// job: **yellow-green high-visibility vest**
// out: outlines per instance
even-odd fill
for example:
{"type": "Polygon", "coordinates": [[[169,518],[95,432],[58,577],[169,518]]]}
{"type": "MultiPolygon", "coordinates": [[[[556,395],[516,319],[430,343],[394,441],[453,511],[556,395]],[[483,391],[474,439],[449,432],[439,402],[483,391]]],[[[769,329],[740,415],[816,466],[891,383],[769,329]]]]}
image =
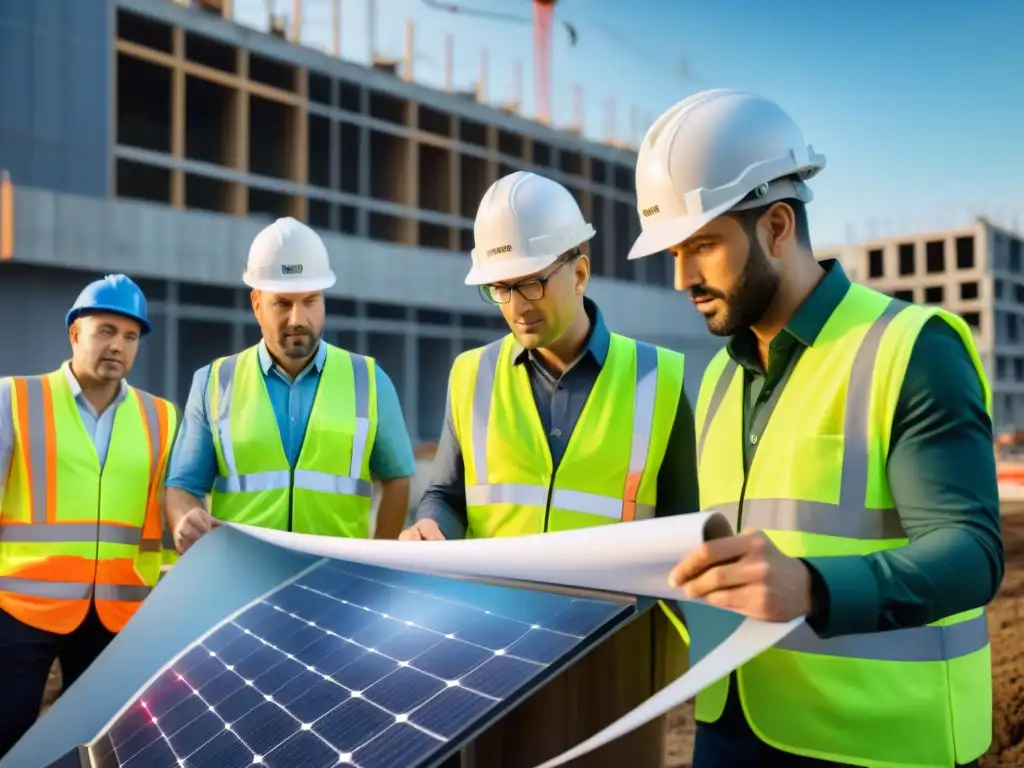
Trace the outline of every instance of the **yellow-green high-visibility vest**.
{"type": "Polygon", "coordinates": [[[652,517],[657,499],[657,479],[683,387],[684,355],[612,333],[606,360],[570,437],[565,453],[555,473],[547,438],[539,416],[525,366],[514,364],[514,336],[508,335],[488,345],[462,353],[453,363],[449,387],[453,426],[463,454],[468,518],[467,538],[511,536],[572,529],[652,517]]]}
{"type": "Polygon", "coordinates": [[[369,462],[377,430],[375,360],[329,345],[302,446],[294,468],[289,465],[263,375],[256,345],[236,354],[213,361],[207,389],[207,409],[217,457],[218,473],[211,496],[211,514],[220,520],[304,533],[352,538],[368,538],[372,490],[369,462]]]}
{"type": "MultiPolygon", "coordinates": [[[[915,340],[929,318],[940,316],[958,332],[976,367],[989,409],[992,394],[969,328],[959,317],[934,306],[909,305],[854,283],[826,323],[814,344],[803,351],[763,433],[744,487],[742,371],[723,349],[710,363],[703,378],[696,411],[701,508],[719,510],[743,528],[761,528],[784,553],[793,557],[862,555],[908,545],[888,484],[886,466],[895,409],[915,340]]],[[[990,653],[984,609],[978,607],[922,627],[821,639],[806,625],[737,670],[735,678],[748,724],[761,740],[781,750],[819,759],[875,767],[947,768],[982,756],[992,740],[992,707],[990,653]]],[[[697,695],[696,720],[711,723],[721,716],[730,684],[727,677],[697,695]]]]}

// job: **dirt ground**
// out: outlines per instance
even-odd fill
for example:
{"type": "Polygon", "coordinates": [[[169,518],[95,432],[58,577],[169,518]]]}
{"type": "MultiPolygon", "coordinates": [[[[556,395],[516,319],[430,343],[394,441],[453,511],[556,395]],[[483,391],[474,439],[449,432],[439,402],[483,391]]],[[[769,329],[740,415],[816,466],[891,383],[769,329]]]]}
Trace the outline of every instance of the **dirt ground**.
{"type": "MultiPolygon", "coordinates": [[[[981,759],[981,768],[1019,768],[1024,765],[1024,503],[1005,507],[1003,519],[1003,531],[1006,553],[1006,574],[999,594],[989,609],[989,627],[992,649],[994,688],[994,735],[991,750],[981,759]]],[[[670,729],[666,744],[666,768],[689,768],[693,743],[692,705],[686,704],[670,714],[670,729]]],[[[48,686],[44,708],[55,698],[60,689],[59,669],[55,669],[48,686]]]]}
{"type": "Polygon", "coordinates": [[[980,762],[982,768],[1017,768],[1024,765],[1024,503],[1004,506],[1002,527],[1006,554],[1006,573],[998,596],[989,608],[988,617],[991,642],[994,685],[994,726],[993,745],[980,762]]]}

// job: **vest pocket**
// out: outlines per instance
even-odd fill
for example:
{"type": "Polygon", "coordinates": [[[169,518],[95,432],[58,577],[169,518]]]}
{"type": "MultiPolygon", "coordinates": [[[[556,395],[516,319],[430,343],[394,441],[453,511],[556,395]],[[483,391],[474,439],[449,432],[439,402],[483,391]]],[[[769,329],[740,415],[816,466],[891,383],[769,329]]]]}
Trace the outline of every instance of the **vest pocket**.
{"type": "Polygon", "coordinates": [[[841,435],[805,435],[794,438],[788,473],[788,491],[783,497],[788,498],[837,504],[840,498],[840,494],[845,446],[845,437],[841,435]]]}

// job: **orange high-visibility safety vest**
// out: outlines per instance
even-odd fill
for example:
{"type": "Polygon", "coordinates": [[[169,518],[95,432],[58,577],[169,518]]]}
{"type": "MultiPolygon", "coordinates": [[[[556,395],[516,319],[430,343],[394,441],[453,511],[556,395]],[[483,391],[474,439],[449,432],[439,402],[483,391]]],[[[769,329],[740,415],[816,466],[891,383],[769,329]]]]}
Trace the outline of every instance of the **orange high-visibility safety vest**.
{"type": "Polygon", "coordinates": [[[102,470],[92,441],[81,420],[64,367],[47,375],[11,378],[11,406],[14,430],[14,449],[0,509],[0,608],[27,625],[64,635],[77,628],[87,615],[92,599],[102,624],[113,633],[122,629],[157,582],[162,558],[163,520],[161,506],[163,479],[178,421],[173,404],[130,386],[116,413],[107,457],[102,470]]]}

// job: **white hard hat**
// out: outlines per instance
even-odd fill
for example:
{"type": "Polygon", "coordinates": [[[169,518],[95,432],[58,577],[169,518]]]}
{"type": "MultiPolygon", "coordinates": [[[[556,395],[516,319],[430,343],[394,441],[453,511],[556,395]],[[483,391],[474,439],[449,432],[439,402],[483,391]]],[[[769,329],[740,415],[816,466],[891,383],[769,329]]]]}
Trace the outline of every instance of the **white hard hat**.
{"type": "Polygon", "coordinates": [[[498,179],[485,194],[479,206],[474,225],[475,246],[471,252],[472,266],[465,280],[466,285],[482,285],[510,280],[534,273],[550,265],[562,254],[593,238],[596,232],[584,218],[575,198],[565,187],[550,179],[530,172],[518,171],[498,179]]]}
{"type": "Polygon", "coordinates": [[[793,120],[776,103],[752,93],[730,89],[713,89],[689,96],[663,113],[646,133],[638,153],[636,169],[636,191],[642,231],[627,257],[633,260],[668,249],[691,237],[694,233],[724,212],[762,206],[786,198],[796,198],[808,203],[813,197],[805,182],[825,167],[825,157],[814,152],[793,120]]]}
{"type": "Polygon", "coordinates": [[[311,228],[291,217],[279,218],[258,233],[251,244],[246,268],[242,276],[243,282],[254,289],[275,293],[300,293],[324,290],[334,285],[336,278],[330,267],[328,253],[320,236],[311,228]]]}

